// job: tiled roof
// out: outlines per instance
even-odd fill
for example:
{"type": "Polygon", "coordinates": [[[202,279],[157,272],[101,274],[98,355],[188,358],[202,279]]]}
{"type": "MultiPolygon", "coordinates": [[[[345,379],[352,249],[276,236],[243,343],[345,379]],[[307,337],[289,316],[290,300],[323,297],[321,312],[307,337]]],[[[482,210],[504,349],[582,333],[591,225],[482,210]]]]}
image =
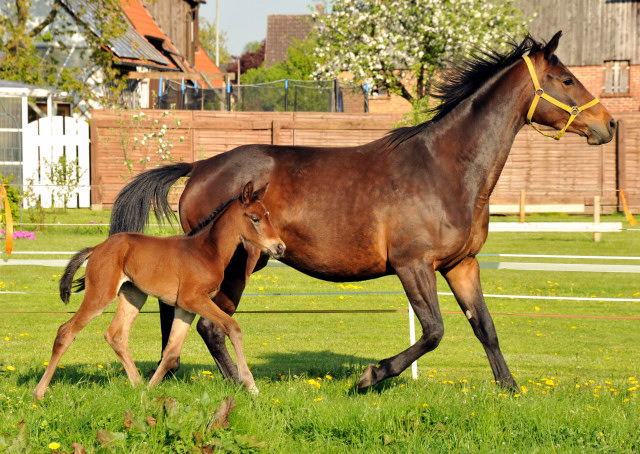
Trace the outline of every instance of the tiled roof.
{"type": "MultiPolygon", "coordinates": [[[[168,60],[159,52],[142,36],[132,27],[128,27],[123,36],[110,41],[108,47],[116,56],[131,62],[145,66],[173,66],[171,62],[168,60]]],[[[64,4],[73,15],[84,24],[97,36],[101,36],[97,18],[99,13],[93,0],[63,0],[64,4]]]]}
{"type": "MultiPolygon", "coordinates": [[[[195,70],[198,72],[202,71],[207,74],[214,73],[221,73],[221,71],[215,64],[200,45],[195,53],[195,70]]],[[[224,85],[222,80],[211,80],[215,87],[220,88],[224,85]]]]}

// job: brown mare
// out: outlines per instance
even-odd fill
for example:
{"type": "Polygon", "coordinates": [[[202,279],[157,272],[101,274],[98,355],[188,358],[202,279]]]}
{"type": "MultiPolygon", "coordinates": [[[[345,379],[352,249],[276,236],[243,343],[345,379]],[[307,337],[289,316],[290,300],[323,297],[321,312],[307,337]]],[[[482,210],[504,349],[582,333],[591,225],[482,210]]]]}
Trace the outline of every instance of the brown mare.
{"type": "Polygon", "coordinates": [[[161,238],[134,233],[123,233],[112,236],[98,246],[80,251],[70,261],[60,282],[60,294],[63,301],[68,304],[74,275],[83,262],[89,257],[84,283],[86,291],[81,305],[73,317],[59,328],[54,344],[51,359],[42,378],[32,394],[37,399],[42,399],[59,361],[79,331],[100,314],[118,297],[118,304],[114,318],[105,334],[106,339],[120,359],[132,385],[139,384],[141,378],[132,359],[128,346],[130,328],[149,295],[155,296],[168,305],[175,306],[175,313],[169,341],[161,361],[148,386],[155,386],[178,359],[189,327],[196,313],[216,324],[230,339],[236,354],[240,380],[250,391],[257,393],[254,380],[243,355],[242,334],[237,322],[214,304],[211,299],[219,290],[225,269],[240,243],[278,258],[283,254],[285,247],[270,221],[269,214],[261,202],[267,186],[254,193],[252,182],[246,184],[241,195],[225,202],[202,223],[187,235],[161,238]]]}
{"type": "MultiPolygon", "coordinates": [[[[166,193],[179,177],[190,176],[180,200],[179,214],[184,231],[189,231],[241,181],[273,182],[265,199],[273,215],[275,228],[288,246],[283,262],[309,275],[331,281],[358,281],[396,273],[422,326],[422,337],[406,350],[367,368],[357,385],[364,388],[401,373],[411,363],[438,346],[444,331],[436,290],[436,270],[443,275],[486,352],[496,381],[509,388],[517,388],[499,347],[497,334],[483,297],[476,258],[488,235],[489,199],[519,130],[525,125],[528,111],[536,97],[531,75],[522,56],[528,55],[544,93],[569,106],[582,106],[571,114],[543,99],[531,114],[533,122],[560,130],[574,117],[567,130],[582,136],[593,146],[611,141],[616,123],[602,104],[588,105],[594,98],[554,54],[560,39],[560,31],[546,45],[528,37],[504,54],[492,51],[472,56],[444,75],[435,95],[442,100],[432,120],[417,126],[397,129],[381,139],[357,147],[317,148],[294,146],[247,145],[196,163],[181,163],[144,172],[125,187],[116,200],[111,219],[111,232],[142,231],[152,202],[156,212],[170,213],[166,193]]],[[[239,248],[228,266],[215,303],[230,315],[237,309],[249,273],[264,267],[268,260],[254,247],[239,248]]],[[[225,347],[223,333],[203,317],[196,326],[225,377],[235,376],[233,364],[225,347]]],[[[165,325],[173,309],[161,308],[165,325]]]]}

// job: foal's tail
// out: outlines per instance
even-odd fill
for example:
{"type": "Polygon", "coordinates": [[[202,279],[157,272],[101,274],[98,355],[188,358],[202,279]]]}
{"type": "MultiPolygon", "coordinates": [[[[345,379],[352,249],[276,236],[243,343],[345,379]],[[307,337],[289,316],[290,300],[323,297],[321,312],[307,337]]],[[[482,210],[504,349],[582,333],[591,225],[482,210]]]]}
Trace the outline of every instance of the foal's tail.
{"type": "Polygon", "coordinates": [[[121,190],[113,206],[110,223],[110,235],[121,232],[141,232],[147,222],[151,204],[157,218],[161,220],[163,214],[169,221],[175,217],[168,200],[168,193],[172,185],[180,178],[188,175],[195,164],[190,163],[178,163],[156,168],[142,173],[137,176],[121,190]]]}
{"type": "Polygon", "coordinates": [[[84,289],[84,277],[74,281],[74,276],[79,267],[85,262],[92,252],[94,248],[90,247],[82,250],[75,254],[69,262],[60,280],[59,289],[60,287],[60,297],[65,304],[69,303],[72,284],[75,284],[75,289],[80,290],[84,289]]]}

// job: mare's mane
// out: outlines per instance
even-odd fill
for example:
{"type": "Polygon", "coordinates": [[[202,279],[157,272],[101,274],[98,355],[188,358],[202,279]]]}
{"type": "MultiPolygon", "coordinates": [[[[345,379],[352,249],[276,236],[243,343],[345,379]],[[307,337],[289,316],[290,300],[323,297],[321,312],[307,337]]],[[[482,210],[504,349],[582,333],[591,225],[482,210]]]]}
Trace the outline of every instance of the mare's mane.
{"type": "Polygon", "coordinates": [[[188,236],[193,236],[201,231],[210,224],[214,224],[218,220],[220,216],[232,202],[240,198],[240,195],[233,197],[228,200],[224,202],[218,207],[206,218],[200,222],[199,222],[197,226],[186,234],[188,236]]]}
{"type": "Polygon", "coordinates": [[[508,49],[504,54],[492,49],[486,50],[476,49],[472,54],[453,65],[453,67],[445,70],[439,81],[435,83],[429,95],[441,101],[438,105],[428,110],[434,115],[430,120],[415,126],[398,128],[389,132],[382,140],[385,149],[390,150],[421,132],[444,117],[464,100],[474,93],[494,75],[518,61],[525,53],[532,54],[542,49],[545,44],[535,40],[528,34],[521,43],[512,42],[508,44],[508,49]]]}

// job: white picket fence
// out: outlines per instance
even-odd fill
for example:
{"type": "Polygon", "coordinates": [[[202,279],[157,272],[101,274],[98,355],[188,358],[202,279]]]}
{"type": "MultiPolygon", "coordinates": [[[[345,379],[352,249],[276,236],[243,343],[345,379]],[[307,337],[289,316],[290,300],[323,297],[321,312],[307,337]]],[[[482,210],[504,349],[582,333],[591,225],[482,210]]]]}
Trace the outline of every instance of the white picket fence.
{"type": "Polygon", "coordinates": [[[79,168],[83,171],[78,189],[72,194],[67,203],[67,208],[90,207],[90,165],[89,142],[89,125],[83,118],[77,119],[69,117],[56,116],[42,118],[28,124],[23,133],[23,184],[26,188],[29,179],[33,178],[33,188],[43,207],[48,208],[52,207],[52,201],[58,208],[62,202],[54,197],[56,189],[48,175],[48,169],[45,160],[50,163],[58,162],[61,156],[66,156],[68,162],[78,159],[79,168]]]}

